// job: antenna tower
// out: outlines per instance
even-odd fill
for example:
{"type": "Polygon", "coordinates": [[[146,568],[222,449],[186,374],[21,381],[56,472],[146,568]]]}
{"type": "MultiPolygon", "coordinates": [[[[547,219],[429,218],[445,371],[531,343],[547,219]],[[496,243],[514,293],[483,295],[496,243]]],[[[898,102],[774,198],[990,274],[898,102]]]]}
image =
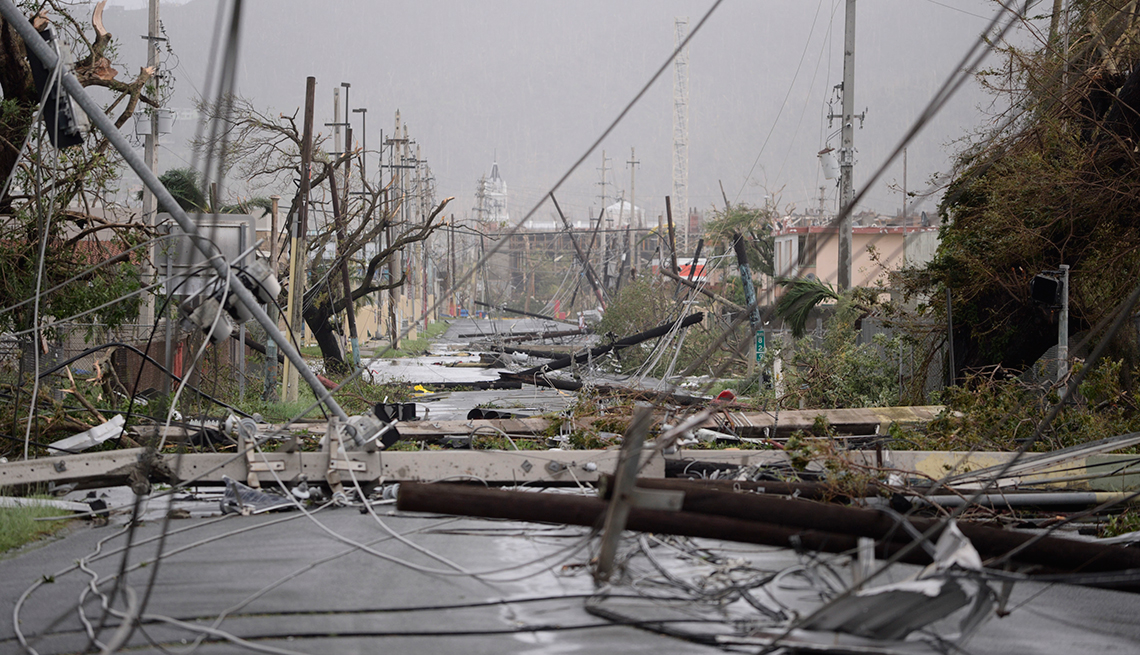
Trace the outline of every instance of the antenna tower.
{"type": "MultiPolygon", "coordinates": [[[[687,197],[688,177],[688,50],[687,46],[679,51],[674,61],[673,162],[672,185],[672,205],[682,216],[673,219],[683,221],[685,252],[689,247],[689,209],[687,197]]],[[[688,17],[677,17],[675,21],[675,47],[679,46],[687,36],[688,17]]]]}

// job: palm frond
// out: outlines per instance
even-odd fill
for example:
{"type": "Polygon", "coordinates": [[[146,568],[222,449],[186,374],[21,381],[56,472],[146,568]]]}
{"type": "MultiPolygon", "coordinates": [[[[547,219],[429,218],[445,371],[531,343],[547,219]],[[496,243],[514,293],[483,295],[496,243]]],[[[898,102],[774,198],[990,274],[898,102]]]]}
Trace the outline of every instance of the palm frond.
{"type": "Polygon", "coordinates": [[[776,314],[784,319],[791,329],[795,338],[801,338],[805,331],[805,327],[811,310],[825,300],[839,300],[839,295],[831,285],[816,279],[798,278],[779,278],[776,283],[786,289],[776,306],[776,314]]]}

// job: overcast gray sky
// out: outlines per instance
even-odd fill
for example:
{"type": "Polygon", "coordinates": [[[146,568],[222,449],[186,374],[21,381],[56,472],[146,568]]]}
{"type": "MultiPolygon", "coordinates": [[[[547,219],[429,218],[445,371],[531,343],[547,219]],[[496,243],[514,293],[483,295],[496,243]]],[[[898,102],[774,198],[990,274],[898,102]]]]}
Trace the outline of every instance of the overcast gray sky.
{"type": "MultiPolygon", "coordinates": [[[[452,209],[459,216],[471,209],[476,182],[496,157],[511,193],[511,216],[521,217],[591,144],[672,52],[675,17],[688,16],[691,29],[712,4],[712,0],[468,0],[304,2],[300,0],[246,1],[238,86],[241,93],[266,111],[291,113],[302,105],[306,75],[317,76],[317,124],[332,121],[332,88],[349,81],[352,107],[367,107],[369,148],[377,148],[381,128],[390,132],[397,107],[432,167],[440,196],[456,196],[452,209]]],[[[838,146],[825,117],[842,73],[844,0],[725,0],[690,44],[689,203],[701,209],[721,205],[720,182],[731,200],[759,204],[773,193],[784,208],[818,206],[821,183],[833,210],[837,191],[821,174],[815,153],[827,144],[838,146]]],[[[865,126],[856,132],[858,189],[883,160],[998,9],[992,0],[860,0],[858,4],[855,95],[858,111],[867,110],[865,126]]],[[[602,148],[610,158],[609,196],[630,192],[630,147],[637,149],[636,196],[651,217],[664,210],[664,196],[671,192],[673,77],[671,67],[558,194],[562,206],[576,215],[597,211],[602,148]]],[[[188,108],[203,86],[218,2],[212,0],[162,4],[162,17],[174,54],[167,62],[176,78],[175,108],[188,108]]],[[[949,166],[955,140],[986,124],[991,100],[971,81],[909,148],[908,187],[913,190],[949,166]]],[[[145,60],[145,0],[121,0],[105,17],[108,28],[120,38],[120,52],[133,68],[145,60]]],[[[872,187],[862,207],[893,214],[900,208],[901,161],[872,187]]],[[[194,127],[184,123],[168,138],[160,157],[161,169],[186,165],[185,141],[194,127]]]]}

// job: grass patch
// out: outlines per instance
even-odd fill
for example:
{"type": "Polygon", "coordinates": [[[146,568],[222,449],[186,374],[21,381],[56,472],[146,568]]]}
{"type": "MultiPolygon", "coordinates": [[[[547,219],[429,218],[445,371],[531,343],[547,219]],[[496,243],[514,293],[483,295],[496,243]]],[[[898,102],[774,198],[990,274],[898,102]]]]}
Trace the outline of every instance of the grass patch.
{"type": "MultiPolygon", "coordinates": [[[[374,404],[382,401],[393,402],[404,402],[411,398],[410,390],[407,385],[394,383],[370,384],[361,377],[346,384],[333,394],[333,398],[349,415],[370,412],[374,404]]],[[[268,422],[282,422],[299,418],[324,418],[320,407],[315,407],[302,417],[297,416],[316,402],[312,389],[302,381],[298,389],[298,400],[294,402],[267,402],[254,397],[236,405],[249,414],[258,413],[268,422]]]]}
{"type": "Polygon", "coordinates": [[[66,511],[50,507],[24,507],[0,508],[0,554],[19,547],[25,544],[50,535],[65,527],[66,521],[37,521],[36,518],[64,516],[70,513],[66,511]]]}
{"type": "Polygon", "coordinates": [[[419,337],[415,339],[404,339],[400,341],[400,347],[396,349],[381,348],[372,353],[371,357],[396,358],[418,356],[428,350],[432,341],[448,330],[449,324],[445,321],[438,321],[429,324],[427,328],[419,331],[419,337]]]}

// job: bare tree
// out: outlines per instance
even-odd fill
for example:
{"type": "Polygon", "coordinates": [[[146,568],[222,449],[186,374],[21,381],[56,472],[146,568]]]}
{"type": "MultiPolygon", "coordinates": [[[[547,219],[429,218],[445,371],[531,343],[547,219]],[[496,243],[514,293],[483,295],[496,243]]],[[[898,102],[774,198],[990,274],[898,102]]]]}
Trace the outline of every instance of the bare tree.
{"type": "MultiPolygon", "coordinates": [[[[409,245],[422,241],[443,225],[440,215],[451,198],[444,199],[425,216],[402,220],[401,199],[392,197],[390,186],[375,185],[364,179],[362,194],[341,194],[340,214],[310,212],[309,235],[305,264],[311,281],[304,295],[303,318],[322,351],[328,370],[341,371],[347,368],[335,333],[334,318],[369,295],[403,286],[407,281],[403,270],[396,279],[383,280],[382,269],[409,245]],[[347,260],[351,269],[357,271],[350,294],[345,295],[339,276],[341,262],[347,260]]],[[[272,117],[256,109],[248,99],[233,96],[216,103],[200,103],[200,111],[221,126],[215,137],[201,137],[192,144],[198,152],[224,147],[229,172],[259,186],[287,186],[300,179],[301,130],[297,124],[297,112],[272,117]]],[[[311,186],[319,204],[335,192],[334,171],[360,153],[348,152],[335,157],[323,149],[328,139],[319,136],[314,138],[311,186]]],[[[291,229],[302,199],[299,189],[291,197],[285,227],[291,229]]]]}

